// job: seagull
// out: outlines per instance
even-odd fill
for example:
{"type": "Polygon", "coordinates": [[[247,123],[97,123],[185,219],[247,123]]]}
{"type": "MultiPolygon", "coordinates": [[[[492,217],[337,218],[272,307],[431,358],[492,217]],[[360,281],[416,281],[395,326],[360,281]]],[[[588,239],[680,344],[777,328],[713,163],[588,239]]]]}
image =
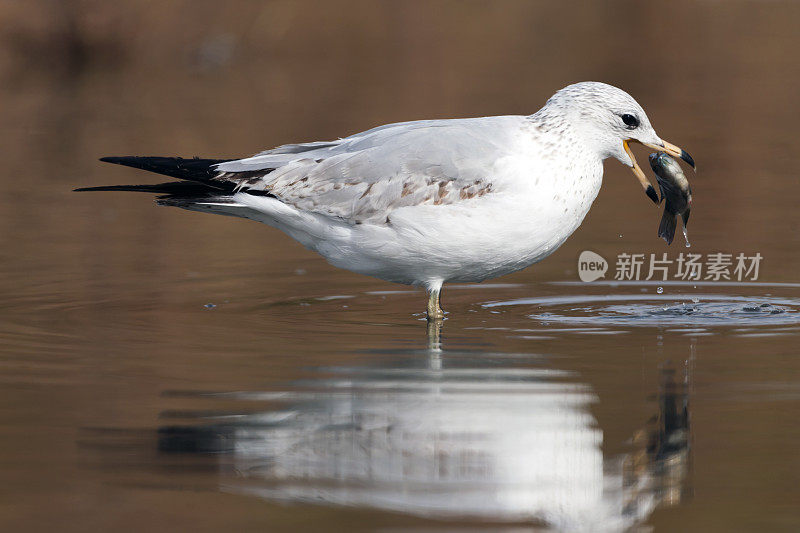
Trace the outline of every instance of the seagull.
{"type": "Polygon", "coordinates": [[[549,256],[579,227],[602,186],[603,161],[611,157],[630,167],[648,196],[657,204],[659,197],[637,163],[629,145],[634,142],[680,158],[694,168],[694,161],[686,151],[659,138],[641,106],[624,90],[599,82],[580,82],[559,90],[535,114],[417,121],[388,124],[333,141],[283,145],[243,159],[213,159],[166,157],[105,157],[100,160],[179,178],[165,183],[80,188],[75,191],[139,191],[159,194],[156,204],[250,219],[279,229],[337,267],[396,283],[425,287],[428,293],[427,318],[436,322],[444,318],[439,298],[444,282],[479,282],[521,270],[549,256]]]}

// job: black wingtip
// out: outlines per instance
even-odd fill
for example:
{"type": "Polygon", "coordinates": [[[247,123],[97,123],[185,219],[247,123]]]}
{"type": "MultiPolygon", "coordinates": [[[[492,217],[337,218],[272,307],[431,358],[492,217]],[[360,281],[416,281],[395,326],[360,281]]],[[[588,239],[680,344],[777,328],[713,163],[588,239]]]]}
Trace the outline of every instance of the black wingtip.
{"type": "Polygon", "coordinates": [[[135,164],[142,158],[135,156],[107,156],[99,158],[99,161],[102,162],[121,165],[128,166],[139,166],[135,164]]]}
{"type": "Polygon", "coordinates": [[[652,185],[649,185],[646,191],[647,196],[657,205],[660,203],[659,197],[654,188],[652,185]]]}
{"type": "MultiPolygon", "coordinates": [[[[145,192],[161,192],[161,190],[153,190],[166,184],[159,184],[157,185],[113,185],[105,186],[83,187],[73,189],[73,192],[128,192],[132,191],[145,192]]],[[[172,183],[181,183],[179,182],[169,182],[172,183]]]]}
{"type": "Polygon", "coordinates": [[[83,192],[88,191],[101,192],[139,192],[195,198],[209,195],[214,196],[231,192],[233,185],[202,183],[190,181],[172,181],[167,183],[132,185],[114,185],[87,187],[82,187],[73,190],[76,192],[83,192]]]}
{"type": "Polygon", "coordinates": [[[74,192],[97,192],[120,191],[125,191],[158,192],[150,190],[155,186],[147,185],[112,185],[108,186],[81,187],[72,190],[74,192]]]}
{"type": "Polygon", "coordinates": [[[204,182],[213,181],[217,173],[214,166],[230,160],[223,159],[186,158],[174,157],[147,156],[109,156],[98,159],[102,162],[131,167],[184,180],[204,182]]]}
{"type": "Polygon", "coordinates": [[[692,167],[695,172],[696,172],[696,165],[694,160],[690,154],[684,150],[681,150],[680,158],[692,167]]]}

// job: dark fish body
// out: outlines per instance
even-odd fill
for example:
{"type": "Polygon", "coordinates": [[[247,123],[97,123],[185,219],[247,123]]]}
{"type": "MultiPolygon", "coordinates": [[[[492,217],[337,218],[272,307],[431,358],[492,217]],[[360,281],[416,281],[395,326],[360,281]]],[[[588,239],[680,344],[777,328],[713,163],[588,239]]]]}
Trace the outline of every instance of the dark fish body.
{"type": "MultiPolygon", "coordinates": [[[[684,234],[686,238],[686,228],[689,218],[692,198],[690,185],[678,162],[667,154],[657,152],[650,154],[649,159],[651,167],[655,173],[661,194],[661,199],[665,204],[663,215],[659,227],[658,236],[662,238],[669,244],[673,241],[677,224],[677,215],[681,216],[683,223],[684,234]]],[[[686,244],[689,245],[687,237],[686,244]]]]}

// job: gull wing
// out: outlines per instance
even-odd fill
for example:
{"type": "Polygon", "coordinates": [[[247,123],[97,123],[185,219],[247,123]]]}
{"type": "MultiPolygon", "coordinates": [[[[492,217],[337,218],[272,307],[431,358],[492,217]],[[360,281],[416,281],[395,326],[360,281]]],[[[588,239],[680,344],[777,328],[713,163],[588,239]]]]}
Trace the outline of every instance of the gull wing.
{"type": "Polygon", "coordinates": [[[390,212],[401,207],[427,204],[436,205],[451,204],[492,193],[497,188],[493,180],[495,162],[506,153],[505,147],[522,125],[523,117],[488,117],[484,118],[409,122],[387,125],[335,141],[281,146],[245,159],[223,162],[214,168],[220,173],[213,179],[234,183],[241,191],[251,193],[262,191],[298,209],[340,218],[352,223],[385,223],[390,212]]]}

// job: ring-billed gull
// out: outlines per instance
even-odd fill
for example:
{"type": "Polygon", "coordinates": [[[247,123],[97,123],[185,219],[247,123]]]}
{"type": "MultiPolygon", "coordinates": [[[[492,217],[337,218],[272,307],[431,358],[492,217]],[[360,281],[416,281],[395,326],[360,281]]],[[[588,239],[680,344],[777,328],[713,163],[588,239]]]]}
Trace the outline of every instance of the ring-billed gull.
{"type": "Polygon", "coordinates": [[[109,157],[102,160],[176,177],[183,181],[149,185],[96,187],[77,190],[130,190],[159,193],[158,204],[252,219],[280,229],[311,250],[318,252],[335,266],[393,282],[425,287],[428,292],[428,319],[442,319],[439,297],[444,282],[478,282],[522,269],[550,255],[579,227],[601,187],[604,159],[615,158],[631,168],[650,198],[657,202],[657,195],[631,153],[629,143],[635,141],[695,164],[686,152],[658,137],[641,106],[623,90],[598,82],[582,82],[560,89],[533,115],[419,121],[389,124],[334,141],[284,145],[244,159],[225,160],[148,157],[109,157]]]}

